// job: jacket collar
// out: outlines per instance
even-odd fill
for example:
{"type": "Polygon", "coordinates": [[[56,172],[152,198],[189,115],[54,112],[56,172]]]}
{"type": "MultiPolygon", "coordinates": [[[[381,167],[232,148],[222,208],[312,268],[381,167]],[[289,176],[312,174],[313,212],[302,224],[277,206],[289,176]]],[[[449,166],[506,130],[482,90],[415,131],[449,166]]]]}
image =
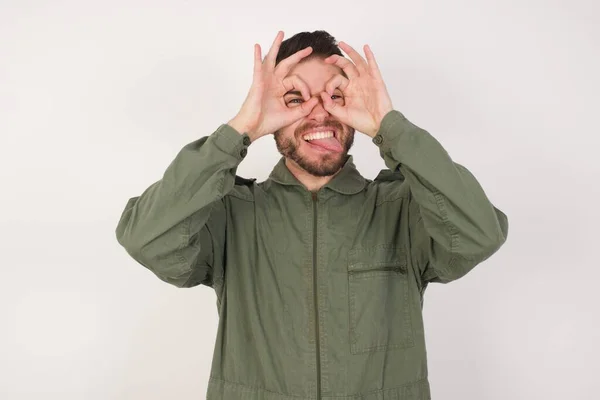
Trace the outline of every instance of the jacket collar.
{"type": "MultiPolygon", "coordinates": [[[[358,171],[353,161],[353,156],[349,155],[347,160],[338,174],[325,185],[323,187],[329,188],[337,192],[344,194],[355,194],[359,192],[364,188],[367,181],[358,171]]],[[[281,157],[268,178],[282,185],[294,185],[304,187],[300,181],[291,173],[285,163],[285,157],[281,157]]]]}

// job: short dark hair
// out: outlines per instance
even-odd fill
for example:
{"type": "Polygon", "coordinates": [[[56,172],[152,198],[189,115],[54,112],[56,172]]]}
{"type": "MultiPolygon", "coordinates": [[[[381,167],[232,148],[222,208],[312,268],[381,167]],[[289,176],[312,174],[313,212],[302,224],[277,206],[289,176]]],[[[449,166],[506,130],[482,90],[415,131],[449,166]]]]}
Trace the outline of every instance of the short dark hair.
{"type": "MultiPolygon", "coordinates": [[[[334,54],[344,57],[334,37],[324,30],[317,30],[312,32],[300,32],[282,42],[276,58],[276,66],[281,61],[301,50],[309,46],[313,49],[310,55],[302,59],[301,63],[317,57],[324,59],[334,54]]],[[[342,73],[345,77],[346,75],[342,70],[342,73]]]]}

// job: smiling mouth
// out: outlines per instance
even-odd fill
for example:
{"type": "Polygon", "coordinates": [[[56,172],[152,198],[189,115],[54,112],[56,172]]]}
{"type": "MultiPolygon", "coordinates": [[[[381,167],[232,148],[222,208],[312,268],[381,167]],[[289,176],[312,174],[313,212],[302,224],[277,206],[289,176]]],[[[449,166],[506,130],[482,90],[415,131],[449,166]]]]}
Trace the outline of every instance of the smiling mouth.
{"type": "Polygon", "coordinates": [[[310,147],[316,150],[325,150],[339,153],[343,152],[343,148],[340,142],[337,138],[336,132],[332,130],[323,130],[323,131],[302,135],[302,139],[310,145],[310,147]]]}

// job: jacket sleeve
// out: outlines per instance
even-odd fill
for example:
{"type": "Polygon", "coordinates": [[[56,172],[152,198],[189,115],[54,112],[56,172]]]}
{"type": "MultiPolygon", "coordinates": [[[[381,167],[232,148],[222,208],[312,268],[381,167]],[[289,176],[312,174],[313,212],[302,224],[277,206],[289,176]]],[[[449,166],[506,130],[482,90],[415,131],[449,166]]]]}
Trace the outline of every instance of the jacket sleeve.
{"type": "Polygon", "coordinates": [[[227,124],[222,124],[213,134],[190,143],[183,147],[165,171],[162,179],[149,186],[140,196],[130,198],[126,204],[116,228],[116,238],[130,256],[162,280],[178,287],[190,287],[202,284],[212,287],[214,282],[224,276],[223,256],[226,230],[226,214],[224,196],[234,188],[237,167],[246,154],[250,141],[247,135],[239,133],[227,124]]]}
{"type": "Polygon", "coordinates": [[[490,202],[480,184],[468,169],[452,160],[444,148],[431,134],[409,122],[402,113],[392,110],[384,117],[377,135],[373,138],[387,167],[393,171],[400,171],[404,176],[410,192],[408,213],[412,263],[416,266],[424,283],[431,282],[447,283],[460,278],[497,251],[506,240],[508,232],[508,217],[490,202]]]}

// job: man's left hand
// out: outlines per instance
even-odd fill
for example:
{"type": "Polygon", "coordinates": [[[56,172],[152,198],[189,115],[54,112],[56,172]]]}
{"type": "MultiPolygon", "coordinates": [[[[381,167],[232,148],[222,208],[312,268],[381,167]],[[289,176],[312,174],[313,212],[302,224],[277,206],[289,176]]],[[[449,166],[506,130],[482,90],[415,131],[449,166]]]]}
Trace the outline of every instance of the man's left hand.
{"type": "Polygon", "coordinates": [[[348,78],[341,75],[336,75],[326,84],[325,91],[321,93],[325,110],[342,122],[371,137],[375,136],[379,130],[382,120],[388,112],[393,111],[393,106],[380,72],[373,53],[368,45],[364,46],[366,60],[350,46],[343,42],[339,42],[339,47],[350,56],[352,61],[338,55],[333,55],[325,59],[325,63],[337,65],[345,72],[348,78]],[[336,88],[340,89],[344,96],[344,105],[332,101],[331,97],[336,88]]]}

